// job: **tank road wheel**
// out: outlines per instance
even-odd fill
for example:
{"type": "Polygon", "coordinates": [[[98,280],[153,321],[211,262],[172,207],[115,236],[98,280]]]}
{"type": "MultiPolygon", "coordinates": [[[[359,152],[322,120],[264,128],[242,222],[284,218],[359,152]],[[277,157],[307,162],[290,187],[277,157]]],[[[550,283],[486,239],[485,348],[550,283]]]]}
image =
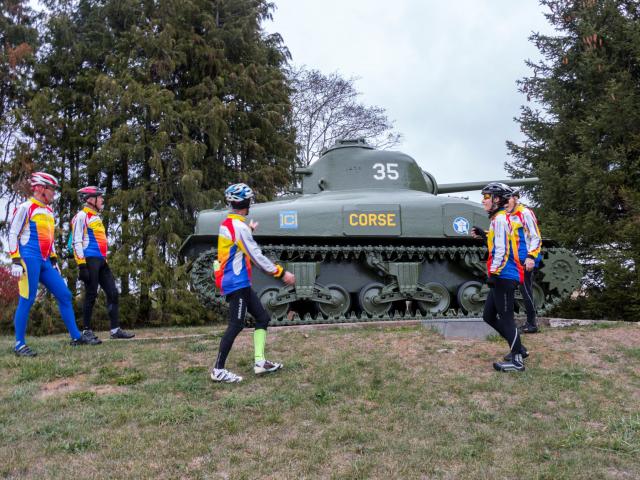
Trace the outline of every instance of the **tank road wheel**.
{"type": "Polygon", "coordinates": [[[349,310],[351,305],[350,294],[342,287],[334,284],[324,286],[330,291],[332,297],[332,303],[317,303],[317,305],[322,314],[328,317],[340,317],[345,315],[349,310]]]}
{"type": "Polygon", "coordinates": [[[475,281],[469,281],[464,283],[458,288],[457,297],[458,304],[467,314],[479,314],[483,312],[485,301],[477,299],[477,296],[480,292],[482,288],[482,283],[475,281]]]}
{"type": "Polygon", "coordinates": [[[272,318],[279,319],[284,317],[288,312],[289,308],[289,304],[272,305],[272,301],[274,301],[277,296],[279,289],[274,287],[263,289],[259,296],[260,301],[265,309],[269,314],[272,318]]]}
{"type": "Polygon", "coordinates": [[[436,315],[445,312],[448,308],[450,304],[450,293],[444,285],[434,282],[426,283],[425,287],[433,293],[438,295],[440,298],[433,303],[424,301],[418,301],[417,306],[423,314],[427,314],[436,315]]]}
{"type": "Polygon", "coordinates": [[[360,306],[365,313],[372,316],[382,316],[390,311],[393,302],[382,303],[378,303],[374,300],[380,293],[384,287],[384,285],[380,283],[371,283],[366,285],[360,290],[358,298],[360,306]]]}
{"type": "Polygon", "coordinates": [[[216,307],[216,301],[219,297],[217,294],[214,272],[214,263],[217,259],[217,249],[212,249],[202,253],[193,263],[191,270],[191,284],[193,288],[200,300],[205,306],[212,307],[216,307]]]}
{"type": "MultiPolygon", "coordinates": [[[[534,306],[536,311],[542,308],[544,304],[545,300],[545,295],[543,290],[541,286],[537,283],[533,283],[533,289],[532,287],[534,306]]],[[[520,294],[519,289],[515,292],[518,293],[516,298],[516,302],[519,308],[519,312],[521,313],[526,311],[524,302],[520,294]]]]}

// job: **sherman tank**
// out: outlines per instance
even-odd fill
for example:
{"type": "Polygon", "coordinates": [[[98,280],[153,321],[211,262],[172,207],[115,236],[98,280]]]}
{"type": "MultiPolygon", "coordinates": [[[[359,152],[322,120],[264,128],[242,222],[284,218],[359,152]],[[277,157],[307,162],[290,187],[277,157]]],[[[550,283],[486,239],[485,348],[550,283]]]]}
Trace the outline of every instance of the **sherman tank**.
{"type": "MultiPolygon", "coordinates": [[[[469,235],[473,225],[488,229],[489,219],[479,203],[447,194],[481,189],[488,181],[439,185],[431,174],[421,169],[414,159],[400,152],[376,150],[361,140],[344,140],[327,149],[312,166],[296,170],[302,185],[297,191],[278,200],[252,205],[248,217],[260,223],[254,234],[264,254],[296,275],[296,285],[292,288],[254,268],[253,287],[276,325],[437,317],[449,318],[475,316],[482,312],[488,291],[486,283],[486,246],[469,235]]],[[[213,273],[219,225],[229,210],[215,209],[199,212],[194,233],[182,245],[180,254],[191,261],[191,286],[205,305],[210,307],[223,306],[225,301],[216,290],[213,273]]],[[[544,238],[541,264],[534,283],[534,298],[538,311],[543,312],[577,289],[581,279],[581,268],[574,254],[544,238]]],[[[512,186],[533,185],[538,179],[501,180],[512,186]]],[[[522,310],[521,299],[516,299],[522,310]]]]}

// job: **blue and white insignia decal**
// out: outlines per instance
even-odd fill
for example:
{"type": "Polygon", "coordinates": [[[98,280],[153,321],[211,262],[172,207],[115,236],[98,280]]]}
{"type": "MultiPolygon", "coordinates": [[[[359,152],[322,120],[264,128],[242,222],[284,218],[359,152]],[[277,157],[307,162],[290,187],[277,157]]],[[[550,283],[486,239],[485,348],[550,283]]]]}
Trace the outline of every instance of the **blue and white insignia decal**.
{"type": "Polygon", "coordinates": [[[293,210],[288,211],[283,211],[279,212],[280,229],[298,229],[298,222],[297,211],[293,210]]]}
{"type": "Polygon", "coordinates": [[[468,220],[466,218],[462,217],[456,217],[453,221],[452,225],[455,232],[459,234],[469,234],[469,228],[470,224],[468,220]]]}

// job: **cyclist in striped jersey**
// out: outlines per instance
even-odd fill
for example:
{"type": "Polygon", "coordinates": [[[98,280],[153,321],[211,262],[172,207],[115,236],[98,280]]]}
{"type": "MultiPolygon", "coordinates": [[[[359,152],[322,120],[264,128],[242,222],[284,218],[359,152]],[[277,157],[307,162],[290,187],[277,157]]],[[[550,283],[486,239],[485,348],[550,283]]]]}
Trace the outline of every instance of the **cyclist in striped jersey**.
{"type": "Polygon", "coordinates": [[[71,345],[98,344],[94,340],[82,334],[77,328],[71,294],[60,273],[54,246],[55,219],[53,210],[50,205],[60,184],[55,177],[45,172],[36,172],[31,175],[30,182],[33,196],[15,209],[9,230],[9,249],[12,262],[11,273],[14,278],[19,279],[19,300],[14,319],[16,341],[14,349],[16,355],[22,357],[33,357],[38,354],[26,344],[26,332],[30,310],[35,301],[39,283],[43,284],[56,298],[61,316],[71,338],[71,345]]]}
{"type": "Polygon", "coordinates": [[[494,328],[509,344],[511,355],[510,359],[492,364],[496,370],[505,372],[516,371],[521,371],[525,370],[523,355],[526,350],[523,346],[514,319],[514,295],[515,289],[523,280],[523,272],[518,256],[518,251],[509,216],[505,210],[512,192],[510,187],[501,183],[493,182],[485,186],[482,191],[483,197],[482,204],[490,219],[490,228],[486,233],[477,227],[472,228],[472,236],[486,236],[488,250],[487,271],[490,290],[485,305],[483,315],[484,321],[494,328]]]}
{"type": "Polygon", "coordinates": [[[533,278],[541,260],[541,250],[542,242],[537,220],[533,211],[528,207],[519,202],[520,194],[519,190],[514,190],[512,196],[509,200],[509,204],[510,218],[517,236],[519,246],[518,250],[520,259],[524,268],[524,281],[520,285],[520,291],[524,302],[527,318],[526,324],[522,327],[522,333],[535,333],[538,331],[533,293],[533,278]]]}
{"type": "Polygon", "coordinates": [[[115,339],[130,339],[136,335],[120,329],[119,306],[119,293],[112,273],[107,260],[108,242],[106,231],[100,215],[104,208],[104,191],[96,186],[88,186],[77,190],[78,198],[83,205],[82,209],[76,214],[71,223],[71,244],[76,262],[78,266],[78,276],[85,286],[85,293],[83,305],[83,334],[101,342],[91,329],[91,320],[99,285],[104,290],[107,300],[107,310],[110,322],[110,338],[115,339]]]}
{"type": "Polygon", "coordinates": [[[289,285],[295,284],[295,276],[264,256],[251,234],[259,224],[252,221],[247,224],[246,220],[254,195],[252,189],[243,183],[230,185],[225,191],[225,198],[232,211],[220,225],[218,240],[218,259],[214,268],[217,287],[226,298],[229,305],[228,326],[222,337],[217,358],[210,376],[214,382],[235,383],[242,381],[242,377],[229,371],[225,367],[226,360],[236,337],[244,327],[244,321],[247,310],[255,319],[254,342],[254,374],[270,373],[282,368],[282,364],[266,360],[264,352],[266,340],[266,333],[270,318],[251,286],[251,263],[258,265],[262,270],[289,285]]]}

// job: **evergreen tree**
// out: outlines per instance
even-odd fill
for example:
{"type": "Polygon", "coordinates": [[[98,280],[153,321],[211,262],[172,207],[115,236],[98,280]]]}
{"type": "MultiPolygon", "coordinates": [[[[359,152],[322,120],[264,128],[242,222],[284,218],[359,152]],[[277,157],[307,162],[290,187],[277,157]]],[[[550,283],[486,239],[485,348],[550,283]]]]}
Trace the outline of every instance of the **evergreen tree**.
{"type": "Polygon", "coordinates": [[[547,18],[559,34],[553,36],[534,34],[531,38],[542,54],[544,59],[538,63],[528,62],[534,74],[520,82],[520,89],[533,104],[524,107],[518,120],[527,139],[521,144],[508,142],[508,147],[515,161],[505,167],[516,176],[539,176],[542,182],[530,193],[540,207],[539,216],[544,234],[572,248],[580,255],[587,270],[585,295],[567,308],[577,315],[637,320],[640,313],[640,5],[634,1],[612,0],[541,0],[541,4],[549,9],[547,18]]]}
{"type": "Polygon", "coordinates": [[[111,4],[108,20],[129,28],[118,37],[113,54],[108,60],[108,77],[103,79],[99,90],[100,106],[114,121],[101,153],[116,165],[113,178],[114,193],[112,202],[120,225],[122,242],[113,258],[120,268],[128,271],[138,291],[138,319],[164,321],[163,315],[188,309],[183,295],[176,295],[176,254],[181,241],[193,231],[195,212],[222,198],[221,191],[229,182],[246,181],[254,186],[263,199],[270,198],[290,182],[289,173],[294,153],[292,132],[287,128],[289,111],[288,92],[281,68],[286,58],[277,38],[266,36],[260,31],[260,22],[268,16],[272,6],[263,1],[239,1],[229,2],[205,0],[182,1],[167,0],[158,2],[129,2],[124,9],[117,1],[111,4]]]}
{"type": "MultiPolygon", "coordinates": [[[[289,184],[295,152],[288,87],[283,71],[288,55],[278,35],[266,35],[260,27],[274,6],[263,0],[83,0],[64,2],[48,0],[41,36],[43,46],[34,70],[28,114],[22,125],[24,137],[29,139],[35,168],[44,168],[63,180],[64,188],[57,206],[60,222],[57,248],[64,251],[68,222],[79,208],[75,192],[81,185],[94,184],[107,188],[107,210],[103,215],[110,240],[110,264],[120,283],[122,316],[125,324],[160,324],[203,321],[207,314],[187,290],[185,268],[178,265],[177,250],[184,239],[193,232],[196,213],[223,199],[222,191],[230,182],[245,181],[254,186],[261,200],[270,199],[289,184]]],[[[75,284],[75,265],[71,261],[66,275],[72,288],[75,284]]]]}
{"type": "MultiPolygon", "coordinates": [[[[104,139],[104,131],[94,92],[97,79],[104,69],[104,59],[112,44],[112,35],[107,32],[98,9],[94,9],[86,2],[67,2],[47,1],[45,21],[40,32],[42,47],[34,71],[30,99],[22,133],[30,140],[31,153],[35,164],[33,168],[47,171],[61,179],[63,189],[55,206],[58,223],[56,246],[58,252],[65,253],[71,219],[80,207],[76,195],[77,188],[89,184],[99,184],[102,178],[103,166],[96,162],[97,154],[104,139]]],[[[64,271],[71,289],[75,292],[76,278],[75,264],[72,260],[64,271]]]]}
{"type": "Polygon", "coordinates": [[[20,140],[20,127],[27,99],[29,83],[38,43],[38,37],[36,27],[37,16],[29,7],[29,2],[25,0],[5,0],[0,3],[0,198],[3,209],[0,213],[0,231],[10,215],[13,203],[17,198],[16,188],[22,171],[29,165],[29,158],[20,140]]]}

